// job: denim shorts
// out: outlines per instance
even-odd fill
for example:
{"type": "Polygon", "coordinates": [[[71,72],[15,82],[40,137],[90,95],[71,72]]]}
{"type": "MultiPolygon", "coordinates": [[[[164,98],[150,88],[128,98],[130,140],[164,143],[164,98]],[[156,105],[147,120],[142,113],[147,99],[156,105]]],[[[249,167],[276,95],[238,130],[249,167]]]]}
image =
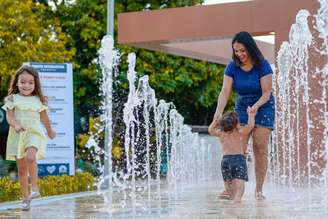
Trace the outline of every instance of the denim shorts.
{"type": "Polygon", "coordinates": [[[222,157],[221,166],[221,170],[224,181],[229,181],[235,179],[239,179],[243,180],[248,181],[247,167],[246,160],[245,156],[241,154],[235,154],[233,155],[225,155],[222,157]]]}
{"type": "MultiPolygon", "coordinates": [[[[272,93],[268,102],[267,102],[259,108],[255,117],[255,126],[263,127],[267,128],[274,129],[275,113],[275,101],[273,96],[272,93]]],[[[247,124],[248,119],[247,108],[248,106],[252,106],[258,101],[261,96],[252,96],[248,95],[246,96],[238,95],[235,106],[235,110],[238,114],[240,123],[244,125],[247,124]]]]}

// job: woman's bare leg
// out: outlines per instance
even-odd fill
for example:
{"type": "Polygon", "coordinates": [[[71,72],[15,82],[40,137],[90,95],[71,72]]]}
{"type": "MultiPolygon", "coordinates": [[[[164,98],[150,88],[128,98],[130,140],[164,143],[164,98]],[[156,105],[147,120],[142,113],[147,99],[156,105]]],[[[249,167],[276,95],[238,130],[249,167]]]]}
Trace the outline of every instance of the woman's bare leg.
{"type": "Polygon", "coordinates": [[[262,194],[263,184],[266,176],[268,164],[268,145],[271,132],[270,128],[256,127],[253,131],[253,148],[255,164],[256,187],[255,191],[256,195],[259,199],[263,199],[264,197],[262,194]]]}

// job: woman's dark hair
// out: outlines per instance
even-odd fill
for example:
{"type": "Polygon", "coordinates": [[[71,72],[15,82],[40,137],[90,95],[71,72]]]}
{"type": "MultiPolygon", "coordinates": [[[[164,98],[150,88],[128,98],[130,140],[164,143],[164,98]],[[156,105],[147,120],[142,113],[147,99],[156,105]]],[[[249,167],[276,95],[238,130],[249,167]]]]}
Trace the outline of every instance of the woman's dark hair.
{"type": "Polygon", "coordinates": [[[220,120],[219,124],[220,128],[221,131],[228,132],[233,131],[237,126],[239,122],[238,115],[236,112],[228,112],[224,113],[220,120]]]}
{"type": "Polygon", "coordinates": [[[240,43],[244,45],[247,51],[250,56],[254,66],[257,68],[260,68],[261,66],[261,60],[264,58],[255,41],[251,35],[247,32],[246,31],[242,31],[242,32],[237,33],[234,37],[232,41],[232,48],[233,52],[232,57],[237,66],[240,66],[241,64],[240,60],[239,59],[235,54],[233,47],[234,43],[240,43]]]}

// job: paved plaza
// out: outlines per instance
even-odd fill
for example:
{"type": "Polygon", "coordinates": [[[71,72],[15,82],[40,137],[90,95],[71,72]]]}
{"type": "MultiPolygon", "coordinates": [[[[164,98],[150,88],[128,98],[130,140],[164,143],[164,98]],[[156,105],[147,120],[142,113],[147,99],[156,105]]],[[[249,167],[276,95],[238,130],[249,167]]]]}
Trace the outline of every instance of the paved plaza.
{"type": "MultiPolygon", "coordinates": [[[[40,198],[32,202],[32,206],[30,211],[26,212],[19,210],[20,202],[0,203],[0,218],[52,219],[72,218],[123,219],[217,219],[225,218],[248,219],[276,219],[293,218],[297,219],[308,218],[328,218],[328,192],[327,188],[315,189],[310,190],[306,189],[294,190],[296,189],[279,188],[269,183],[266,184],[264,192],[267,198],[265,201],[256,201],[254,198],[254,174],[249,170],[250,182],[246,183],[246,188],[242,203],[238,205],[233,204],[231,201],[218,199],[218,195],[223,189],[223,183],[221,179],[209,181],[207,180],[201,181],[194,185],[182,185],[170,186],[164,181],[160,185],[153,185],[150,190],[145,190],[137,192],[133,202],[128,193],[125,200],[123,191],[113,193],[112,205],[108,203],[105,195],[98,194],[97,192],[89,192],[40,198]]],[[[217,140],[211,137],[203,136],[207,142],[217,147],[217,140]]]]}
{"type": "Polygon", "coordinates": [[[222,185],[208,184],[204,183],[203,185],[193,186],[180,190],[178,189],[170,191],[163,187],[160,191],[152,192],[150,197],[145,193],[138,197],[134,205],[129,201],[118,200],[120,199],[114,196],[114,203],[110,206],[105,202],[103,197],[99,195],[95,192],[91,192],[37,199],[33,202],[31,210],[27,212],[19,210],[19,202],[2,204],[0,206],[0,218],[24,218],[28,219],[65,218],[97,218],[129,219],[133,218],[148,219],[213,219],[227,218],[250,219],[265,218],[274,219],[293,218],[297,219],[304,218],[328,218],[328,200],[326,191],[315,191],[309,192],[305,190],[301,192],[293,192],[282,189],[274,189],[270,191],[266,190],[267,199],[264,201],[254,201],[251,185],[247,186],[246,194],[242,203],[238,205],[234,205],[230,201],[217,199],[217,194],[223,189],[222,185]]]}

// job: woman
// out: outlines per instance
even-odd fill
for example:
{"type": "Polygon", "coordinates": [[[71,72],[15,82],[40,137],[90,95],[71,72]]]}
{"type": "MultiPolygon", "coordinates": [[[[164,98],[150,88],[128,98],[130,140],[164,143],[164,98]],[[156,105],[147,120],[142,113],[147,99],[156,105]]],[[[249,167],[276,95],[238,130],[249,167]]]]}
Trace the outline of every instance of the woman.
{"type": "MultiPolygon", "coordinates": [[[[256,180],[255,199],[260,200],[265,198],[262,192],[262,189],[267,170],[267,164],[268,146],[270,134],[274,127],[274,121],[275,109],[274,98],[272,95],[272,70],[268,62],[263,56],[251,35],[247,32],[240,32],[235,35],[232,41],[233,59],[226,67],[224,74],[223,86],[218,98],[218,105],[213,120],[210,127],[214,126],[221,116],[231,94],[232,88],[234,88],[238,94],[235,106],[235,110],[238,114],[241,124],[247,124],[247,107],[250,106],[252,111],[256,113],[255,122],[255,126],[250,136],[253,138],[253,149],[255,161],[255,170],[256,180]]],[[[223,198],[226,194],[225,191],[219,195],[223,198]]]]}

